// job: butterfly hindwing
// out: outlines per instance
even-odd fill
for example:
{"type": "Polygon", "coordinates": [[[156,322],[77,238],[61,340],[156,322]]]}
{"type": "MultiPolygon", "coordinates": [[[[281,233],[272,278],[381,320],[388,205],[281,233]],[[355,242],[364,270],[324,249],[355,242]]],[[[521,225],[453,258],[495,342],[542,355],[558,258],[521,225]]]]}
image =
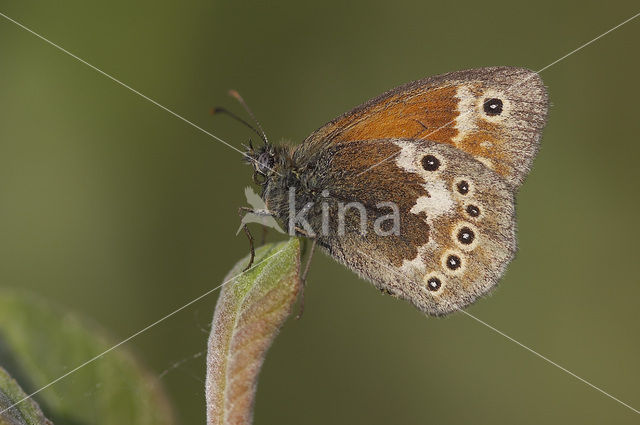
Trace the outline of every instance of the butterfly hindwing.
{"type": "Polygon", "coordinates": [[[507,67],[491,67],[454,72],[424,79],[403,85],[361,105],[323,126],[306,139],[302,149],[321,149],[331,145],[363,140],[398,138],[433,141],[448,144],[466,152],[500,174],[514,187],[518,187],[530,169],[546,119],[548,104],[546,90],[537,74],[527,69],[507,67]]]}
{"type": "Polygon", "coordinates": [[[398,235],[379,235],[370,226],[363,237],[358,214],[347,216],[344,235],[333,231],[327,236],[319,236],[319,242],[332,256],[375,284],[379,288],[409,301],[428,314],[441,315],[465,306],[491,289],[502,275],[516,248],[513,189],[503,177],[464,152],[445,144],[407,139],[385,139],[337,145],[322,154],[329,157],[318,161],[328,164],[323,173],[323,186],[332,187],[331,198],[342,202],[357,201],[368,207],[368,223],[373,222],[376,216],[389,213],[375,208],[380,202],[392,202],[399,206],[401,220],[398,235]],[[372,159],[382,158],[395,153],[395,158],[366,173],[361,173],[372,159]]]}

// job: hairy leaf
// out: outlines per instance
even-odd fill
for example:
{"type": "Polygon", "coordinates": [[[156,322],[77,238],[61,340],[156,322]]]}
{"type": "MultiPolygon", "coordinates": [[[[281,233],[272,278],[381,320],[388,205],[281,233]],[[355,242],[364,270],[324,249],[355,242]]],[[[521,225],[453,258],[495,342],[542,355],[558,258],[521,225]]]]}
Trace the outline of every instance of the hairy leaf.
{"type": "Polygon", "coordinates": [[[206,392],[208,425],[246,425],[251,423],[257,378],[267,350],[292,308],[300,287],[299,273],[300,259],[300,247],[298,239],[293,238],[286,242],[266,245],[257,251],[253,268],[244,273],[240,273],[247,263],[246,257],[234,267],[225,280],[233,279],[223,287],[215,310],[208,348],[206,392]]]}

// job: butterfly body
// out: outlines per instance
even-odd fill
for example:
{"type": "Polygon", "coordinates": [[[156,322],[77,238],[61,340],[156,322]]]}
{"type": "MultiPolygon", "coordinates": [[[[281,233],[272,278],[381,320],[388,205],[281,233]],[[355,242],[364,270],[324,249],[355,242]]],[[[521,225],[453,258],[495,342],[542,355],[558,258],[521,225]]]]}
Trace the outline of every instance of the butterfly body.
{"type": "Polygon", "coordinates": [[[485,68],[442,75],[411,83],[381,95],[320,128],[300,145],[293,147],[268,145],[247,154],[264,166],[255,168],[264,178],[261,195],[270,211],[294,234],[312,237],[333,257],[384,291],[410,302],[424,312],[434,315],[443,315],[470,304],[496,285],[516,251],[514,196],[535,155],[547,111],[546,92],[537,74],[518,68],[485,68]]]}

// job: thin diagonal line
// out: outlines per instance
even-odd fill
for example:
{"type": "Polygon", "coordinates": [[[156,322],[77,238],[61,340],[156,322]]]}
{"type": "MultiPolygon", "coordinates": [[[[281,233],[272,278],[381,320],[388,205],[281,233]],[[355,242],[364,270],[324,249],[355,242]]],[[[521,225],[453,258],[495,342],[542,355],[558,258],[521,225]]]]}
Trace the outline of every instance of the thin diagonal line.
{"type": "Polygon", "coordinates": [[[275,253],[262,260],[246,270],[236,275],[214,288],[208,291],[171,312],[116,344],[55,379],[37,390],[26,396],[0,412],[1,415],[18,405],[51,386],[107,354],[171,317],[219,289],[258,266],[264,262],[276,256],[285,251],[285,247],[275,253]]]}
{"type": "Polygon", "coordinates": [[[554,65],[589,45],[624,25],[634,19],[640,16],[640,12],[631,17],[612,28],[593,39],[570,52],[560,58],[537,71],[536,73],[539,73],[554,65]]]}
{"type": "MultiPolygon", "coordinates": [[[[532,76],[540,73],[570,56],[591,44],[615,30],[619,28],[634,19],[640,16],[639,12],[614,27],[599,35],[593,39],[585,43],[549,64],[540,69],[521,81],[509,87],[507,90],[512,89],[529,80],[532,76]]],[[[399,155],[399,152],[397,152],[362,171],[356,176],[359,176],[375,168],[385,162],[399,155]]],[[[446,123],[424,136],[426,138],[440,130],[447,127],[465,114],[470,113],[467,111],[461,115],[461,116],[446,123]]]]}
{"type": "Polygon", "coordinates": [[[569,370],[546,357],[501,331],[468,312],[463,310],[459,309],[460,312],[475,320],[490,329],[509,340],[556,367],[603,394],[640,415],[640,411],[610,394],[588,381],[582,378],[569,370]]]}
{"type": "Polygon", "coordinates": [[[173,363],[167,368],[159,374],[157,375],[156,379],[159,380],[163,379],[167,374],[181,366],[188,361],[196,359],[200,357],[204,354],[206,350],[202,350],[198,352],[193,354],[192,354],[177,361],[173,363]]]}
{"type": "MultiPolygon", "coordinates": [[[[125,88],[167,112],[217,141],[234,150],[250,160],[257,163],[257,161],[239,149],[212,133],[206,130],[189,120],[128,85],[120,80],[105,72],[55,43],[1,12],[0,13],[1,16],[52,46],[87,66],[125,88]]],[[[276,171],[262,165],[279,175],[276,171]]]]}
{"type": "MultiPolygon", "coordinates": [[[[602,389],[572,372],[529,347],[513,338],[501,331],[478,318],[470,313],[465,311],[460,308],[456,307],[456,310],[464,314],[482,324],[500,335],[513,342],[552,365],[556,367],[577,379],[603,394],[640,415],[640,411],[610,394],[602,389]]],[[[403,277],[410,281],[413,280],[404,274],[399,272],[360,250],[358,250],[359,253],[399,276],[403,277]]]]}

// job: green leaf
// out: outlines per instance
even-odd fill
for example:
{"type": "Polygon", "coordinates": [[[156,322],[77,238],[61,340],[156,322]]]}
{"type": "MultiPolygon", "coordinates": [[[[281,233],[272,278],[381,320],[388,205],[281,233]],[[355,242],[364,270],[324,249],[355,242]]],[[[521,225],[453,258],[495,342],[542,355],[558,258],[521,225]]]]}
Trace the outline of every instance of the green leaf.
{"type": "Polygon", "coordinates": [[[206,392],[208,425],[246,425],[251,423],[258,375],[267,350],[290,312],[300,288],[300,244],[298,239],[293,238],[286,242],[266,245],[257,250],[253,268],[244,273],[241,272],[247,263],[247,257],[235,265],[227,277],[216,306],[208,347],[206,392]]]}
{"type": "Polygon", "coordinates": [[[52,425],[45,417],[36,402],[31,399],[20,402],[28,396],[18,384],[4,369],[0,367],[0,425],[52,425]]]}
{"type": "MultiPolygon", "coordinates": [[[[0,363],[18,380],[28,393],[34,392],[108,349],[114,345],[97,326],[85,319],[58,308],[38,297],[20,291],[1,289],[0,294],[0,363]]],[[[40,392],[35,396],[47,416],[57,423],[79,425],[121,425],[125,424],[148,425],[169,425],[174,423],[170,407],[158,382],[145,372],[134,358],[120,347],[92,362],[40,392]]]]}

